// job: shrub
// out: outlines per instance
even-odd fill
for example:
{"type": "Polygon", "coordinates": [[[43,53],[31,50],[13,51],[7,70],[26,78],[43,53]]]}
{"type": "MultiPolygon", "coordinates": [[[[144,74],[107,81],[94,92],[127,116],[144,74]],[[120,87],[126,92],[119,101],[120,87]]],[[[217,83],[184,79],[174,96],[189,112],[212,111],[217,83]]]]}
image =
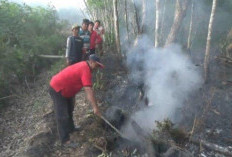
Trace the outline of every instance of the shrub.
{"type": "Polygon", "coordinates": [[[59,21],[57,14],[54,8],[50,6],[45,8],[41,7],[31,7],[24,4],[22,5],[13,2],[9,2],[5,0],[1,0],[0,3],[0,58],[1,65],[0,68],[0,97],[6,96],[9,92],[9,85],[15,82],[21,82],[25,77],[29,80],[35,77],[42,69],[47,67],[51,64],[51,60],[46,60],[38,57],[38,55],[43,54],[58,54],[64,49],[66,41],[66,36],[61,33],[63,29],[67,25],[63,21],[59,21]]]}

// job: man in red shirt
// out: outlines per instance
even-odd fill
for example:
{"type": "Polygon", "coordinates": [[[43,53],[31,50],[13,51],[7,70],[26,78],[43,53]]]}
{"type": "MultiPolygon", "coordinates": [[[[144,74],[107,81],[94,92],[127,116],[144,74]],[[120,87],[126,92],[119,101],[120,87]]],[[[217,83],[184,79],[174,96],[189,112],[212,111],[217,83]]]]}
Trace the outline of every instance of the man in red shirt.
{"type": "Polygon", "coordinates": [[[97,47],[100,55],[102,56],[103,54],[103,43],[104,29],[102,25],[101,24],[100,20],[96,20],[94,26],[93,30],[96,31],[99,36],[100,36],[101,40],[97,43],[97,47]]]}
{"type": "Polygon", "coordinates": [[[50,87],[49,91],[54,103],[55,116],[56,118],[58,133],[62,144],[69,143],[69,133],[75,131],[75,128],[72,113],[74,109],[74,103],[75,94],[78,93],[84,86],[84,89],[88,99],[92,105],[95,114],[99,116],[101,115],[96,101],[94,95],[92,87],[92,72],[99,67],[103,69],[104,65],[100,63],[100,59],[94,54],[89,56],[89,60],[80,62],[67,67],[61,71],[57,74],[53,76],[50,82],[50,87]]]}
{"type": "Polygon", "coordinates": [[[102,42],[102,38],[98,34],[97,32],[93,30],[94,24],[93,22],[90,22],[88,28],[89,33],[90,31],[90,52],[89,52],[91,56],[91,54],[95,54],[95,50],[96,44],[98,44],[102,42]]]}

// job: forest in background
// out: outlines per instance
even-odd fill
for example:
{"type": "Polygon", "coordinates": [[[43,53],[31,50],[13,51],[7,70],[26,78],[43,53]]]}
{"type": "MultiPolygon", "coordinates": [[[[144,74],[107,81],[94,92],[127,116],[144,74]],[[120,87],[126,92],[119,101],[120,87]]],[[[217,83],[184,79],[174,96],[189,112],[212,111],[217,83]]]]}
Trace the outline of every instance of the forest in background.
{"type": "MultiPolygon", "coordinates": [[[[38,55],[43,54],[61,54],[63,55],[65,47],[66,38],[67,34],[63,31],[66,30],[67,22],[63,21],[58,18],[57,12],[53,6],[47,6],[46,8],[40,7],[31,7],[25,4],[21,5],[16,3],[5,0],[1,0],[0,3],[0,60],[1,64],[0,69],[0,97],[3,98],[10,95],[14,93],[14,85],[20,84],[24,84],[26,86],[27,82],[35,81],[35,76],[44,68],[50,66],[52,61],[39,58],[38,55]]],[[[0,104],[1,104],[5,101],[1,101],[0,104]]]]}
{"type": "MultiPolygon", "coordinates": [[[[114,1],[108,0],[84,0],[86,6],[86,10],[88,15],[92,21],[100,18],[106,30],[105,37],[105,47],[120,47],[120,53],[124,57],[133,45],[135,40],[140,36],[146,35],[155,44],[158,40],[157,47],[163,47],[167,41],[169,34],[171,34],[171,29],[175,21],[175,14],[178,13],[178,9],[182,11],[182,20],[180,20],[180,25],[176,32],[174,42],[180,44],[187,53],[192,56],[200,56],[203,61],[204,55],[204,50],[206,46],[208,27],[212,6],[212,0],[199,1],[195,0],[188,1],[184,0],[171,1],[169,0],[158,1],[148,0],[149,1],[131,0],[118,0],[114,1]],[[117,20],[115,20],[114,5],[116,1],[117,20]],[[118,29],[118,34],[117,36],[116,29],[118,29]]],[[[28,81],[33,80],[36,74],[44,67],[48,66],[51,61],[38,58],[38,54],[62,54],[65,47],[66,36],[65,31],[67,30],[68,20],[64,20],[68,10],[60,10],[58,13],[53,6],[41,7],[33,7],[23,4],[23,5],[5,0],[0,0],[0,38],[1,42],[0,49],[1,61],[0,76],[0,98],[13,94],[13,88],[9,88],[14,84],[22,83],[24,84],[28,81]],[[58,15],[63,19],[59,20],[58,15]]],[[[211,41],[211,49],[227,57],[231,57],[232,25],[232,21],[229,20],[232,13],[232,2],[228,0],[218,1],[213,25],[213,29],[211,41]]],[[[81,13],[78,13],[77,22],[80,26],[80,19],[81,13]]],[[[71,17],[70,21],[74,23],[73,18],[70,14],[66,17],[71,17]]]]}
{"type": "MultiPolygon", "coordinates": [[[[90,17],[94,20],[98,19],[102,20],[106,30],[106,41],[111,41],[115,39],[114,12],[114,6],[116,7],[118,22],[119,37],[122,53],[125,54],[132,45],[138,36],[147,35],[151,41],[153,41],[155,46],[155,36],[158,36],[159,47],[163,47],[168,38],[168,35],[171,34],[171,29],[175,23],[175,16],[181,16],[178,23],[179,27],[175,33],[175,38],[172,42],[180,44],[186,50],[192,50],[187,52],[193,52],[196,54],[191,54],[192,56],[197,55],[204,56],[204,51],[206,44],[209,23],[212,7],[212,0],[206,0],[202,1],[196,0],[179,0],[175,1],[169,0],[117,0],[113,1],[107,0],[84,0],[90,17]]],[[[231,56],[227,49],[231,42],[231,34],[232,21],[229,20],[232,13],[232,1],[228,0],[221,1],[217,1],[215,15],[213,25],[212,37],[211,40],[212,50],[216,50],[227,56],[231,56]]]]}

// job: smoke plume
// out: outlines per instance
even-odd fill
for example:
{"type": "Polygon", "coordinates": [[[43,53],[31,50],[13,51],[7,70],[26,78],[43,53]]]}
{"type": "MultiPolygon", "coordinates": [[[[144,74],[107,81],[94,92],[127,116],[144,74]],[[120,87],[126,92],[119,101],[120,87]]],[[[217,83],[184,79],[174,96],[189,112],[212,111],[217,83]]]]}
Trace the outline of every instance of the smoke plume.
{"type": "MultiPolygon", "coordinates": [[[[190,59],[181,49],[180,45],[172,45],[168,47],[164,48],[154,48],[148,37],[143,37],[137,41],[133,49],[129,53],[128,51],[127,60],[128,66],[131,72],[130,74],[130,78],[134,83],[138,85],[142,84],[146,92],[145,93],[149,101],[149,106],[135,113],[131,118],[137,122],[140,126],[142,128],[148,132],[151,132],[155,127],[155,121],[158,120],[159,121],[168,118],[175,122],[180,118],[181,114],[177,111],[183,107],[185,101],[191,93],[199,89],[202,83],[202,79],[199,71],[193,64],[190,59]]],[[[130,124],[122,130],[126,136],[133,136],[132,130],[130,124]]]]}

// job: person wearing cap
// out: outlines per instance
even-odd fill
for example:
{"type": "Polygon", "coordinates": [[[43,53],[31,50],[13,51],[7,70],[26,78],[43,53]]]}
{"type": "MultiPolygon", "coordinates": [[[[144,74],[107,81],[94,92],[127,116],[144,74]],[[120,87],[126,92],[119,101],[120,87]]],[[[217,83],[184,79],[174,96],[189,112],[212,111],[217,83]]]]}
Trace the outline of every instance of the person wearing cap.
{"type": "Polygon", "coordinates": [[[67,65],[71,65],[81,61],[82,59],[83,40],[83,39],[79,37],[78,33],[80,28],[80,26],[75,25],[71,27],[73,28],[72,29],[73,35],[68,37],[67,39],[66,54],[66,59],[67,65]]]}
{"type": "Polygon", "coordinates": [[[84,43],[83,48],[83,60],[89,59],[88,58],[88,53],[90,46],[90,32],[88,30],[89,20],[87,19],[83,19],[82,26],[80,29],[80,30],[79,34],[81,38],[82,38],[84,43]]]}
{"type": "Polygon", "coordinates": [[[71,132],[75,131],[75,127],[73,119],[73,115],[72,113],[74,109],[73,98],[83,87],[87,97],[93,108],[94,114],[100,116],[101,114],[98,107],[94,94],[92,87],[92,72],[98,68],[104,68],[104,65],[100,61],[100,59],[94,54],[89,56],[89,60],[80,62],[67,67],[51,78],[49,92],[53,101],[58,133],[61,143],[64,144],[68,143],[70,141],[69,136],[71,132]]]}

